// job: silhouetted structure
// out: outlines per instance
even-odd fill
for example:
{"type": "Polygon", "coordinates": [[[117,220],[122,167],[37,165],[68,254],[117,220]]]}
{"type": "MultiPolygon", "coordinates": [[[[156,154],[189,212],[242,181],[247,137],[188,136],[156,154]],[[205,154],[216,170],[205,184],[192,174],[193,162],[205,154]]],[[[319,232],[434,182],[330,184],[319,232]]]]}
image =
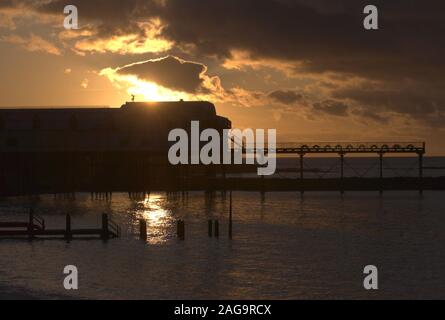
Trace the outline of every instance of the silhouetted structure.
{"type": "Polygon", "coordinates": [[[0,195],[9,195],[44,193],[67,193],[77,191],[105,192],[110,191],[136,191],[174,187],[185,188],[183,176],[209,173],[209,169],[184,166],[170,166],[167,156],[169,147],[168,134],[171,129],[182,128],[189,132],[191,120],[199,120],[201,129],[212,128],[219,130],[230,128],[231,124],[227,118],[217,116],[214,105],[208,102],[128,102],[120,108],[67,108],[59,109],[43,108],[21,109],[0,109],[0,195]]]}
{"type": "MultiPolygon", "coordinates": [[[[343,193],[347,185],[350,190],[363,190],[361,186],[356,186],[357,180],[350,180],[345,184],[344,169],[344,160],[346,155],[351,154],[374,154],[379,156],[379,184],[377,189],[370,179],[360,179],[359,184],[364,184],[369,188],[379,190],[381,193],[385,189],[383,171],[383,157],[387,154],[409,154],[418,156],[418,178],[414,181],[411,179],[394,180],[397,182],[392,184],[392,188],[388,183],[389,188],[401,189],[400,183],[405,184],[405,188],[413,189],[417,188],[421,194],[424,188],[423,173],[423,158],[426,151],[426,142],[349,142],[307,143],[283,143],[277,144],[274,149],[268,148],[257,150],[254,145],[245,145],[241,146],[244,153],[248,153],[255,154],[256,152],[281,154],[296,155],[299,159],[299,175],[298,184],[301,193],[304,193],[306,182],[304,176],[304,157],[308,154],[338,154],[340,161],[340,176],[336,180],[335,188],[339,190],[343,193]]],[[[264,190],[265,186],[264,180],[261,178],[261,189],[264,190]]],[[[434,179],[434,182],[443,183],[443,179],[434,179]]],[[[324,180],[320,185],[326,184],[324,180]]]]}
{"type": "MultiPolygon", "coordinates": [[[[278,144],[273,151],[279,154],[292,154],[297,157],[295,169],[298,174],[297,179],[267,178],[258,179],[226,177],[226,173],[255,172],[257,167],[250,165],[239,166],[219,165],[171,165],[168,160],[168,150],[173,142],[168,142],[168,134],[172,129],[181,128],[190,133],[190,125],[193,120],[199,121],[200,129],[213,128],[220,131],[231,128],[231,123],[228,119],[217,115],[214,105],[208,102],[128,102],[120,108],[64,108],[0,109],[0,196],[48,193],[65,194],[67,199],[73,199],[75,192],[84,191],[91,192],[91,198],[110,200],[113,191],[128,191],[131,198],[139,198],[151,190],[183,191],[190,190],[261,190],[263,196],[267,190],[341,190],[377,190],[404,189],[445,189],[445,178],[423,178],[423,159],[426,144],[420,143],[304,143],[278,144]],[[340,161],[340,177],[328,179],[307,179],[304,175],[304,157],[308,154],[338,154],[340,161]],[[375,178],[350,178],[343,175],[344,160],[347,154],[377,154],[380,159],[380,176],[375,178]],[[418,178],[383,178],[383,156],[391,153],[416,155],[419,160],[418,178]]],[[[255,148],[244,144],[243,152],[256,152],[255,148]]]]}

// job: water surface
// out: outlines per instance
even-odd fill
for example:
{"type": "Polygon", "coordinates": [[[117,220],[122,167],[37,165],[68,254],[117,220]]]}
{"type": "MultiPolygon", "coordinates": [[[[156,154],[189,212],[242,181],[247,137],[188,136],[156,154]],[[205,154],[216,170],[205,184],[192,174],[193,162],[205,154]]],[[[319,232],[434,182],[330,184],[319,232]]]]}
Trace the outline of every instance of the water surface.
{"type": "Polygon", "coordinates": [[[301,197],[298,192],[267,193],[263,200],[258,192],[233,192],[234,238],[230,241],[227,234],[229,199],[218,192],[209,197],[202,192],[193,192],[184,197],[155,192],[140,200],[130,200],[127,193],[113,194],[112,201],[92,200],[89,194],[76,194],[76,200],[55,199],[52,195],[42,196],[38,199],[20,198],[3,199],[0,203],[0,221],[27,217],[14,212],[32,205],[37,213],[44,217],[49,228],[64,227],[65,213],[71,213],[74,227],[100,226],[100,213],[107,212],[122,228],[122,238],[108,241],[74,241],[68,244],[63,241],[0,240],[0,297],[90,298],[125,299],[261,299],[366,298],[445,298],[445,205],[443,192],[425,192],[423,198],[414,192],[386,192],[382,197],[376,192],[349,192],[342,196],[336,192],[310,192],[301,197]],[[363,266],[374,263],[379,269],[380,288],[376,293],[363,290],[363,266]],[[80,275],[80,289],[75,292],[64,290],[62,286],[64,265],[77,265],[80,275]],[[221,227],[219,239],[207,237],[207,219],[219,219],[221,227]],[[138,218],[147,218],[149,239],[146,243],[138,239],[138,218]],[[186,240],[181,242],[175,237],[177,219],[184,219],[186,223],[186,240]]]}

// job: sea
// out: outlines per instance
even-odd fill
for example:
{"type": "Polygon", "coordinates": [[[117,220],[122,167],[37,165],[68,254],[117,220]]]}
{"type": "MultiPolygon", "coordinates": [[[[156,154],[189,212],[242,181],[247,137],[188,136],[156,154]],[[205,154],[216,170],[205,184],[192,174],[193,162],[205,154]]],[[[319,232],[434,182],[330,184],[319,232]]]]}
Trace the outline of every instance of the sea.
{"type": "MultiPolygon", "coordinates": [[[[40,240],[0,239],[0,299],[445,299],[445,192],[427,190],[421,195],[416,191],[357,192],[307,192],[302,195],[298,192],[232,192],[233,237],[228,236],[230,196],[221,192],[176,194],[154,191],[140,197],[130,197],[128,193],[113,193],[111,199],[97,199],[88,193],[76,193],[74,197],[55,197],[51,194],[32,197],[12,197],[0,199],[0,221],[26,220],[29,207],[45,219],[47,228],[64,228],[66,214],[71,214],[73,228],[100,227],[102,213],[107,213],[122,229],[121,237],[106,242],[99,240],[40,240]],[[65,290],[63,270],[69,264],[78,269],[79,290],[65,290]],[[364,267],[374,265],[378,271],[378,290],[366,290],[364,267]],[[219,220],[219,237],[208,237],[208,220],[219,220]],[[147,241],[139,239],[139,219],[147,220],[147,241]],[[185,222],[185,240],[179,240],[176,234],[176,226],[179,219],[185,222]]],[[[386,158],[384,165],[384,176],[414,176],[418,174],[417,158],[386,158]]],[[[338,174],[338,158],[315,159],[305,159],[305,176],[334,177],[338,174]]],[[[345,176],[378,176],[378,158],[349,158],[345,164],[345,176]]],[[[445,176],[445,158],[426,158],[424,162],[424,176],[445,176]]],[[[278,175],[291,179],[296,177],[296,159],[278,159],[278,175]]]]}

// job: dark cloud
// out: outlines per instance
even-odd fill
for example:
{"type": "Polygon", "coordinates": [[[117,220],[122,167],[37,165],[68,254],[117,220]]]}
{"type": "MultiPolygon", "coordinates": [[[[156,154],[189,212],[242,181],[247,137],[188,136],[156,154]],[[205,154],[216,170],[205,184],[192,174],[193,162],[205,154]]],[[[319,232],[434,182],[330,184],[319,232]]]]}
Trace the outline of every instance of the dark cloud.
{"type": "Polygon", "coordinates": [[[286,105],[292,104],[303,99],[303,95],[292,90],[277,90],[268,94],[268,97],[274,100],[283,104],[288,104],[286,105]]]}
{"type": "Polygon", "coordinates": [[[344,103],[340,101],[328,99],[321,102],[315,103],[314,102],[313,107],[314,111],[327,114],[329,115],[340,116],[347,116],[349,107],[344,103]]]}
{"type": "Polygon", "coordinates": [[[380,10],[381,30],[375,32],[365,31],[362,25],[364,16],[362,12],[368,1],[357,0],[341,1],[325,1],[314,6],[311,1],[233,0],[218,1],[180,0],[168,0],[166,7],[158,11],[168,26],[165,30],[165,35],[179,43],[194,43],[202,54],[211,54],[230,59],[230,49],[248,50],[253,58],[269,57],[305,62],[307,70],[316,72],[333,71],[346,72],[375,78],[404,76],[415,77],[426,71],[438,74],[436,67],[438,62],[443,71],[444,63],[442,57],[445,52],[443,36],[445,29],[445,5],[443,1],[430,0],[427,5],[422,1],[374,1],[380,10]],[[328,10],[338,4],[344,10],[328,10]]]}
{"type": "Polygon", "coordinates": [[[31,6],[41,12],[60,15],[66,5],[74,5],[78,8],[80,24],[84,26],[88,23],[94,23],[98,32],[98,36],[103,37],[108,37],[114,35],[123,35],[131,33],[139,33],[142,37],[146,36],[145,30],[138,25],[137,22],[146,19],[151,16],[150,12],[156,7],[155,1],[147,0],[90,0],[63,0],[37,1],[21,0],[28,5],[33,2],[31,6]]]}
{"type": "Polygon", "coordinates": [[[437,94],[432,94],[418,90],[410,90],[409,88],[397,89],[367,89],[359,87],[357,88],[350,88],[337,90],[333,93],[333,97],[340,99],[350,99],[361,105],[378,112],[391,112],[409,115],[415,118],[424,118],[433,115],[441,114],[445,109],[445,99],[437,94]]]}
{"type": "Polygon", "coordinates": [[[380,15],[380,31],[364,31],[363,26],[363,8],[370,2],[366,0],[336,0],[332,1],[296,0],[164,0],[75,0],[23,1],[18,0],[12,3],[25,3],[42,12],[60,14],[66,4],[78,5],[81,21],[95,23],[99,36],[105,36],[129,33],[140,33],[143,38],[147,31],[137,23],[157,16],[166,24],[162,34],[179,46],[193,45],[197,55],[211,55],[223,59],[230,58],[232,50],[245,50],[250,53],[252,60],[266,57],[304,62],[306,70],[314,72],[334,71],[355,74],[366,77],[383,78],[409,77],[414,78],[441,78],[445,68],[444,56],[445,52],[445,2],[441,0],[430,0],[426,3],[420,0],[398,1],[373,0],[373,4],[378,7],[380,15]]]}
{"type": "Polygon", "coordinates": [[[143,36],[144,30],[135,22],[154,17],[160,17],[166,25],[163,35],[178,44],[188,45],[193,44],[198,54],[230,58],[232,49],[246,50],[255,58],[267,57],[305,62],[307,70],[316,72],[331,71],[348,72],[369,77],[396,77],[402,75],[412,77],[421,76],[423,71],[437,75],[443,73],[445,47],[443,37],[445,30],[445,3],[441,0],[430,0],[427,4],[422,0],[400,1],[373,0],[373,4],[379,8],[381,29],[377,31],[365,31],[362,25],[364,16],[363,9],[370,2],[363,0],[346,0],[324,1],[302,0],[223,0],[186,0],[129,0],[125,1],[117,0],[54,0],[38,6],[41,11],[60,14],[64,5],[73,4],[79,7],[81,18],[95,21],[102,34],[115,34],[139,31],[143,36]]]}
{"type": "Polygon", "coordinates": [[[0,2],[0,8],[10,8],[16,6],[15,1],[11,0],[2,0],[4,1],[0,2]]]}
{"type": "MultiPolygon", "coordinates": [[[[142,39],[147,36],[146,31],[138,22],[158,17],[163,23],[162,36],[175,43],[172,53],[189,54],[196,60],[211,57],[220,62],[233,58],[234,49],[247,52],[250,60],[273,59],[295,65],[295,71],[322,74],[328,72],[336,72],[345,78],[357,76],[365,79],[382,83],[381,87],[371,90],[364,88],[334,90],[333,98],[313,105],[315,110],[334,115],[347,115],[347,99],[362,105],[364,115],[378,119],[380,113],[391,112],[409,115],[417,119],[433,118],[443,114],[445,100],[441,90],[445,68],[445,1],[441,0],[373,0],[372,4],[379,8],[380,26],[379,31],[365,31],[363,27],[363,8],[371,2],[367,0],[167,0],[85,0],[15,1],[7,0],[8,5],[28,5],[41,12],[60,14],[66,4],[78,5],[81,24],[92,23],[98,32],[93,37],[107,37],[111,35],[140,34],[142,39]],[[410,87],[402,84],[407,80],[412,81],[410,87]]],[[[202,85],[199,75],[202,65],[181,65],[171,59],[163,62],[139,65],[126,68],[139,76],[173,88],[194,92],[202,85]],[[163,70],[175,71],[178,81],[162,74],[163,70]]],[[[291,103],[296,97],[291,93],[283,91],[274,94],[269,97],[283,103],[291,103]]]]}
{"type": "Polygon", "coordinates": [[[182,60],[176,57],[170,56],[164,58],[140,62],[128,65],[118,69],[118,74],[135,75],[140,79],[150,82],[154,82],[164,87],[175,90],[191,93],[195,93],[202,92],[203,88],[203,75],[207,68],[201,64],[182,60]]]}

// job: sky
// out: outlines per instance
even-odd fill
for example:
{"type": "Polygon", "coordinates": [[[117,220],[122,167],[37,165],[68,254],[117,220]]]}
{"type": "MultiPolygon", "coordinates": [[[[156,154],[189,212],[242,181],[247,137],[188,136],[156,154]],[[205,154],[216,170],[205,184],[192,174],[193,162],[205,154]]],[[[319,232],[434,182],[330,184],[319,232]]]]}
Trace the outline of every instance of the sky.
{"type": "Polygon", "coordinates": [[[218,114],[228,117],[236,128],[275,128],[279,141],[426,141],[428,155],[445,155],[445,86],[442,78],[445,70],[445,2],[438,0],[132,0],[0,0],[0,107],[123,105],[134,94],[137,101],[154,100],[208,100],[216,105],[218,114]],[[363,8],[369,4],[376,5],[379,13],[379,30],[365,30],[363,26],[363,8]],[[79,30],[66,30],[63,24],[65,16],[63,11],[66,4],[78,7],[79,30]]]}

